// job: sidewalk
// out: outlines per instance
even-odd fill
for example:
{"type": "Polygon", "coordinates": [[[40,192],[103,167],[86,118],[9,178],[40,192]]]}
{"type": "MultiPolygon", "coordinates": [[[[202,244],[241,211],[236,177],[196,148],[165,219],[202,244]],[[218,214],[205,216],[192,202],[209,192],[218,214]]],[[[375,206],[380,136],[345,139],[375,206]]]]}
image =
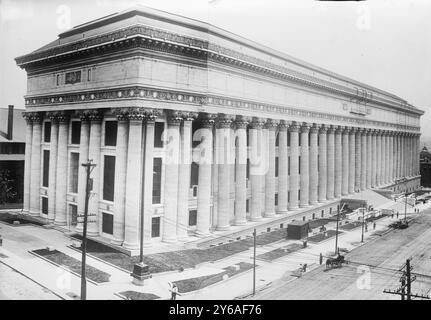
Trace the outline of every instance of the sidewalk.
{"type": "MultiPolygon", "coordinates": [[[[3,245],[0,249],[0,261],[27,276],[64,299],[76,299],[80,294],[80,277],[65,270],[28,252],[29,250],[40,249],[50,246],[78,260],[81,260],[81,253],[69,248],[71,240],[59,231],[30,225],[15,227],[0,223],[0,232],[3,237],[3,245]]],[[[130,275],[126,272],[88,256],[87,264],[111,275],[109,282],[97,285],[87,281],[87,299],[123,299],[116,294],[126,291],[133,291],[145,293],[151,293],[163,299],[170,299],[169,282],[215,274],[223,272],[223,268],[242,262],[253,263],[253,248],[244,251],[213,263],[209,262],[201,264],[198,267],[180,272],[169,272],[161,274],[153,274],[152,278],[145,281],[145,285],[141,287],[132,284],[130,275]]],[[[291,274],[306,262],[308,266],[307,271],[311,270],[319,265],[319,258],[320,252],[325,256],[333,254],[335,249],[335,236],[319,243],[309,243],[308,247],[271,261],[256,260],[256,290],[275,283],[281,278],[296,278],[291,274]]],[[[249,270],[200,290],[181,295],[177,299],[231,299],[251,293],[253,286],[253,271],[249,270]]],[[[338,247],[350,250],[361,245],[361,226],[350,231],[342,230],[338,240],[338,247]]],[[[377,233],[386,229],[396,218],[386,217],[376,221],[376,229],[372,231],[372,223],[368,227],[368,231],[364,236],[364,241],[370,241],[374,238],[378,237],[377,233]]],[[[266,245],[257,247],[256,252],[257,256],[266,252],[295,243],[302,244],[302,241],[288,240],[282,240],[266,245]]],[[[389,201],[384,207],[400,212],[399,218],[404,218],[404,204],[389,201]]],[[[430,203],[415,206],[422,211],[431,207],[430,203]]],[[[412,207],[408,207],[408,216],[414,216],[412,207]]]]}

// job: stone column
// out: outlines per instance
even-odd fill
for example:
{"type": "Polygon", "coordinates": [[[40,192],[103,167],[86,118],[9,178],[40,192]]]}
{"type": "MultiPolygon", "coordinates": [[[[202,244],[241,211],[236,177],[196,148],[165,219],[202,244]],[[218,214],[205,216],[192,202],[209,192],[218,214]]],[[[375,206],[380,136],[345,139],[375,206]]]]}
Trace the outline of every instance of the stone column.
{"type": "Polygon", "coordinates": [[[389,131],[388,138],[388,161],[389,165],[388,172],[388,182],[391,183],[393,182],[393,135],[392,131],[389,131]]]}
{"type": "Polygon", "coordinates": [[[183,120],[183,124],[180,130],[181,141],[180,142],[180,157],[179,170],[178,193],[178,206],[177,229],[176,231],[178,240],[183,241],[187,240],[188,234],[187,235],[189,212],[188,204],[189,198],[190,174],[191,170],[192,156],[192,121],[197,118],[198,113],[186,112],[182,114],[183,120]]]}
{"type": "Polygon", "coordinates": [[[67,191],[68,154],[67,149],[68,139],[69,116],[65,113],[60,113],[57,115],[58,125],[58,143],[56,179],[55,200],[55,225],[67,225],[67,205],[66,201],[67,191]]]}
{"type": "Polygon", "coordinates": [[[356,127],[355,129],[353,126],[349,132],[349,174],[348,189],[348,193],[352,195],[355,191],[355,157],[356,159],[355,153],[356,149],[355,144],[356,127]]]}
{"type": "Polygon", "coordinates": [[[113,112],[117,117],[118,123],[116,147],[115,170],[114,201],[114,206],[113,210],[114,214],[113,219],[113,238],[111,242],[116,245],[122,245],[124,239],[125,217],[125,200],[126,196],[125,191],[127,182],[126,178],[127,172],[128,126],[129,126],[128,122],[127,109],[114,109],[113,112]]]}
{"type": "Polygon", "coordinates": [[[342,127],[336,126],[335,133],[335,166],[334,164],[335,172],[335,185],[334,189],[335,193],[335,198],[341,198],[342,188],[342,173],[343,175],[342,166],[342,131],[343,131],[342,127]]]}
{"type": "Polygon", "coordinates": [[[234,117],[230,115],[221,114],[217,120],[216,135],[216,162],[218,170],[218,182],[217,205],[218,216],[217,223],[217,230],[228,230],[230,226],[230,216],[229,212],[230,194],[230,166],[232,157],[231,156],[231,127],[234,117]]]}
{"type": "Polygon", "coordinates": [[[235,225],[242,225],[246,224],[246,212],[247,190],[247,181],[246,183],[247,175],[247,126],[249,121],[246,117],[238,116],[236,117],[235,126],[236,130],[235,134],[237,142],[235,153],[236,153],[235,195],[235,225]]]}
{"type": "Polygon", "coordinates": [[[300,206],[301,208],[309,206],[309,135],[310,125],[305,123],[301,127],[301,145],[300,178],[300,206]]]}
{"type": "Polygon", "coordinates": [[[251,148],[250,153],[250,172],[251,194],[251,198],[250,219],[253,221],[259,221],[262,217],[261,213],[262,211],[261,205],[262,205],[261,197],[262,178],[265,174],[267,169],[266,158],[264,154],[264,147],[262,143],[262,139],[263,135],[262,130],[265,120],[260,118],[253,118],[249,132],[250,136],[250,144],[251,148]]]}
{"type": "Polygon", "coordinates": [[[369,189],[372,187],[372,180],[373,156],[372,145],[373,147],[372,130],[368,129],[366,131],[366,141],[367,139],[366,147],[367,145],[366,153],[367,151],[366,160],[366,167],[367,165],[366,174],[366,188],[369,189]]]}
{"type": "Polygon", "coordinates": [[[342,195],[344,196],[348,194],[349,190],[349,137],[349,127],[345,127],[343,132],[342,135],[342,142],[343,146],[342,147],[342,195]]]}
{"type": "Polygon", "coordinates": [[[182,121],[182,117],[180,113],[174,111],[167,114],[167,127],[163,137],[165,148],[165,166],[164,193],[163,201],[164,205],[163,228],[162,238],[163,242],[172,243],[177,241],[177,219],[178,199],[179,165],[180,143],[180,126],[182,121]]]}
{"type": "Polygon", "coordinates": [[[408,176],[413,176],[413,155],[412,138],[412,134],[409,133],[408,138],[408,176]]]}
{"type": "Polygon", "coordinates": [[[402,176],[402,163],[403,159],[402,154],[403,156],[402,147],[402,133],[398,131],[397,136],[397,175],[397,179],[400,179],[402,176]]]}
{"type": "Polygon", "coordinates": [[[288,203],[288,171],[287,136],[287,124],[285,120],[281,120],[279,127],[279,144],[278,151],[279,149],[278,182],[278,214],[287,213],[288,203]]]}
{"type": "Polygon", "coordinates": [[[416,158],[415,156],[416,165],[416,169],[415,174],[416,176],[420,175],[420,134],[416,134],[415,141],[415,152],[416,158]]]}
{"type": "Polygon", "coordinates": [[[318,168],[318,201],[322,203],[326,201],[327,189],[326,191],[327,185],[327,135],[328,125],[321,125],[319,133],[319,145],[318,168]]]}
{"type": "Polygon", "coordinates": [[[31,114],[33,126],[32,139],[31,147],[32,145],[31,154],[31,166],[30,193],[30,207],[29,214],[35,216],[39,216],[41,212],[40,209],[40,193],[41,159],[41,140],[42,122],[42,118],[41,114],[35,112],[31,114]]]}
{"type": "Polygon", "coordinates": [[[390,158],[390,142],[389,131],[386,131],[385,140],[385,145],[386,149],[385,152],[385,161],[386,165],[385,176],[385,182],[387,185],[390,181],[390,171],[391,167],[390,158]]]}
{"type": "Polygon", "coordinates": [[[336,159],[335,150],[335,134],[334,136],[335,128],[332,126],[328,129],[327,134],[327,189],[327,194],[326,196],[328,200],[332,200],[334,199],[335,189],[335,157],[336,159]]]}
{"type": "Polygon", "coordinates": [[[200,152],[199,153],[199,163],[197,205],[197,221],[196,234],[200,236],[205,236],[209,234],[211,205],[212,166],[213,160],[213,131],[214,119],[216,115],[212,114],[206,114],[202,120],[202,128],[195,134],[196,138],[202,139],[199,145],[200,152]]]}
{"type": "Polygon", "coordinates": [[[299,141],[298,137],[299,138],[298,134],[300,126],[296,122],[292,122],[289,127],[290,135],[290,187],[289,185],[290,195],[289,210],[294,210],[298,208],[298,175],[299,149],[298,145],[299,141]]]}
{"type": "Polygon", "coordinates": [[[400,135],[400,178],[405,177],[405,147],[404,140],[405,136],[403,132],[401,132],[400,135]]]}
{"type": "Polygon", "coordinates": [[[366,131],[365,129],[361,129],[360,134],[360,142],[361,146],[360,151],[361,153],[360,158],[361,156],[360,177],[360,190],[363,190],[362,191],[366,189],[366,185],[367,167],[367,138],[366,131]]]}
{"type": "MultiPolygon", "coordinates": [[[[89,221],[87,231],[89,236],[99,236],[99,212],[100,186],[100,173],[103,173],[103,169],[101,165],[101,154],[100,150],[101,144],[101,123],[104,115],[98,110],[91,110],[94,111],[89,114],[90,126],[89,153],[89,159],[92,160],[92,164],[96,164],[90,176],[92,180],[92,188],[90,195],[88,207],[89,221]]],[[[133,178],[136,179],[136,174],[133,178]]]]}
{"type": "Polygon", "coordinates": [[[48,219],[49,223],[53,223],[55,219],[56,209],[55,205],[56,203],[56,183],[57,161],[58,137],[59,126],[57,118],[56,113],[49,113],[48,115],[51,121],[50,149],[49,170],[49,177],[48,200],[48,219]]]}
{"type": "MultiPolygon", "coordinates": [[[[155,121],[160,115],[160,110],[147,108],[141,112],[145,113],[145,125],[143,128],[144,137],[141,142],[144,146],[143,166],[143,181],[142,185],[143,191],[143,218],[144,222],[143,231],[143,247],[150,247],[152,244],[152,227],[153,205],[153,186],[154,164],[154,141],[155,121]]],[[[182,185],[182,188],[188,189],[188,185],[182,185]]],[[[140,116],[137,114],[135,119],[139,120],[140,116]]],[[[163,194],[166,198],[166,193],[163,194]]]]}
{"type": "Polygon", "coordinates": [[[78,181],[78,206],[77,211],[79,219],[77,224],[76,231],[82,232],[83,228],[83,219],[85,207],[86,173],[86,168],[80,164],[85,163],[89,160],[89,141],[90,133],[89,110],[78,113],[81,121],[80,136],[79,156],[78,181]]]}
{"type": "Polygon", "coordinates": [[[309,175],[309,200],[311,205],[316,205],[318,198],[318,135],[319,128],[315,123],[310,130],[310,145],[309,164],[310,168],[309,175]]]}
{"type": "Polygon", "coordinates": [[[268,131],[268,169],[265,175],[265,217],[271,217],[275,215],[275,161],[275,139],[276,129],[278,125],[278,121],[269,118],[265,124],[265,127],[268,131]]]}
{"type": "Polygon", "coordinates": [[[26,137],[25,154],[25,158],[24,167],[25,165],[24,174],[24,188],[23,211],[25,214],[29,214],[30,206],[30,195],[31,173],[31,161],[32,141],[33,127],[31,113],[23,112],[23,116],[26,121],[26,137]]]}
{"type": "Polygon", "coordinates": [[[372,188],[375,188],[377,185],[377,179],[376,181],[377,173],[377,132],[376,130],[372,130],[372,176],[371,180],[372,188]]]}
{"type": "MultiPolygon", "coordinates": [[[[143,126],[143,122],[146,117],[146,112],[144,108],[128,108],[129,130],[127,152],[127,159],[125,201],[125,223],[123,247],[130,250],[135,250],[139,249],[140,238],[141,206],[142,191],[141,193],[143,163],[142,164],[143,126]]],[[[95,146],[96,144],[92,137],[90,139],[90,160],[92,156],[92,139],[95,146]]],[[[94,124],[92,121],[91,130],[91,136],[93,136],[93,128],[94,124]]],[[[150,142],[153,146],[154,139],[150,142]]],[[[149,194],[146,189],[144,194],[149,194]]],[[[153,170],[152,165],[150,170],[153,170]]],[[[97,131],[97,126],[95,130],[97,131]]]]}
{"type": "Polygon", "coordinates": [[[381,172],[380,176],[381,182],[380,180],[382,186],[383,185],[385,184],[386,160],[385,162],[386,156],[386,131],[382,130],[381,133],[381,172]]]}
{"type": "Polygon", "coordinates": [[[377,153],[376,158],[376,186],[379,187],[381,186],[382,182],[382,134],[380,130],[377,131],[376,142],[376,149],[377,153]]]}

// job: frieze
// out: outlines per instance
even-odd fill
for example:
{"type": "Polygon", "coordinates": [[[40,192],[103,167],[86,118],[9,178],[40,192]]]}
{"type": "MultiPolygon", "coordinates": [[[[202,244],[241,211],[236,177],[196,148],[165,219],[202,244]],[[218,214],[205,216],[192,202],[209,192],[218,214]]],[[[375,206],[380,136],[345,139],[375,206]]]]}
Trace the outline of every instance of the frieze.
{"type": "Polygon", "coordinates": [[[400,130],[420,131],[419,127],[410,126],[395,124],[373,120],[352,118],[314,111],[304,111],[297,108],[256,103],[237,99],[231,99],[215,96],[208,96],[170,91],[164,91],[150,88],[140,87],[130,87],[132,88],[102,90],[91,92],[66,94],[62,95],[39,97],[26,97],[25,102],[26,106],[32,106],[55,105],[69,103],[77,103],[98,101],[105,100],[130,99],[139,99],[173,101],[179,103],[201,105],[216,105],[225,107],[229,107],[233,106],[237,108],[281,114],[287,114],[293,116],[300,116],[314,119],[318,118],[355,124],[368,125],[384,127],[391,127],[400,130]],[[84,95],[84,100],[81,99],[84,95]]]}

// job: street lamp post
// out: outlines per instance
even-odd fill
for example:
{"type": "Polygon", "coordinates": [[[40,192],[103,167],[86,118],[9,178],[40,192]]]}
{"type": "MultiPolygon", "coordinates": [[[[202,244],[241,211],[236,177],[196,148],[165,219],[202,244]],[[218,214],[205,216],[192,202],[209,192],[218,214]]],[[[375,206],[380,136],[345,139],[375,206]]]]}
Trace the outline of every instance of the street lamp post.
{"type": "Polygon", "coordinates": [[[361,208],[362,212],[362,228],[361,243],[365,242],[364,241],[364,222],[365,222],[364,218],[365,208],[361,208]]]}

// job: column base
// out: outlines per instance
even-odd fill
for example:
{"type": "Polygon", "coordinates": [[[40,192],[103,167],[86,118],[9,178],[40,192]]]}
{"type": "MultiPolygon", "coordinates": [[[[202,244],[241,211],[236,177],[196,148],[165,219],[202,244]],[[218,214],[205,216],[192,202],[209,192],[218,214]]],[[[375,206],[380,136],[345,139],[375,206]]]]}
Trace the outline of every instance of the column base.
{"type": "Polygon", "coordinates": [[[75,226],[75,231],[77,232],[81,232],[82,234],[83,230],[83,225],[81,224],[77,224],[76,228],[75,226]]]}
{"type": "Polygon", "coordinates": [[[163,241],[161,242],[170,243],[176,243],[178,242],[177,238],[165,238],[161,240],[163,241]]]}
{"type": "Polygon", "coordinates": [[[123,242],[122,246],[126,249],[129,250],[138,250],[139,248],[139,244],[137,243],[131,243],[123,242]]]}
{"type": "Polygon", "coordinates": [[[311,203],[310,201],[310,206],[314,206],[319,204],[318,203],[317,201],[312,201],[311,203]]]}
{"type": "Polygon", "coordinates": [[[287,214],[288,212],[288,210],[286,209],[279,209],[281,210],[277,210],[276,214],[287,214]]]}
{"type": "Polygon", "coordinates": [[[294,211],[299,209],[299,207],[297,206],[291,206],[291,208],[290,206],[288,210],[290,211],[294,211]]]}
{"type": "Polygon", "coordinates": [[[246,219],[242,219],[244,220],[239,220],[234,222],[235,226],[241,226],[246,225],[247,221],[246,219]]]}
{"type": "Polygon", "coordinates": [[[328,201],[332,201],[335,200],[335,197],[328,197],[327,199],[328,201]]]}
{"type": "Polygon", "coordinates": [[[67,221],[66,220],[62,221],[63,220],[55,220],[54,223],[54,225],[59,226],[63,226],[67,225],[67,221]]]}
{"type": "Polygon", "coordinates": [[[217,226],[216,229],[218,231],[225,231],[230,229],[230,225],[226,225],[224,226],[217,226]]]}
{"type": "Polygon", "coordinates": [[[87,231],[87,236],[95,237],[99,236],[99,232],[97,231],[87,231]]]}
{"type": "Polygon", "coordinates": [[[255,222],[260,221],[264,218],[261,216],[257,217],[250,217],[250,221],[255,222]]]}
{"type": "Polygon", "coordinates": [[[269,217],[274,217],[275,216],[275,212],[265,212],[264,215],[264,217],[271,218],[269,217]]]}
{"type": "Polygon", "coordinates": [[[301,204],[300,203],[299,208],[307,208],[311,205],[307,204],[301,204]]]}
{"type": "Polygon", "coordinates": [[[205,237],[209,236],[210,234],[210,232],[208,231],[196,231],[195,235],[198,237],[204,238],[205,237]]]}
{"type": "Polygon", "coordinates": [[[110,243],[117,246],[121,246],[124,241],[124,240],[114,238],[114,239],[111,240],[110,243]]]}
{"type": "Polygon", "coordinates": [[[30,216],[38,216],[41,214],[38,212],[30,210],[28,213],[30,216]]]}

